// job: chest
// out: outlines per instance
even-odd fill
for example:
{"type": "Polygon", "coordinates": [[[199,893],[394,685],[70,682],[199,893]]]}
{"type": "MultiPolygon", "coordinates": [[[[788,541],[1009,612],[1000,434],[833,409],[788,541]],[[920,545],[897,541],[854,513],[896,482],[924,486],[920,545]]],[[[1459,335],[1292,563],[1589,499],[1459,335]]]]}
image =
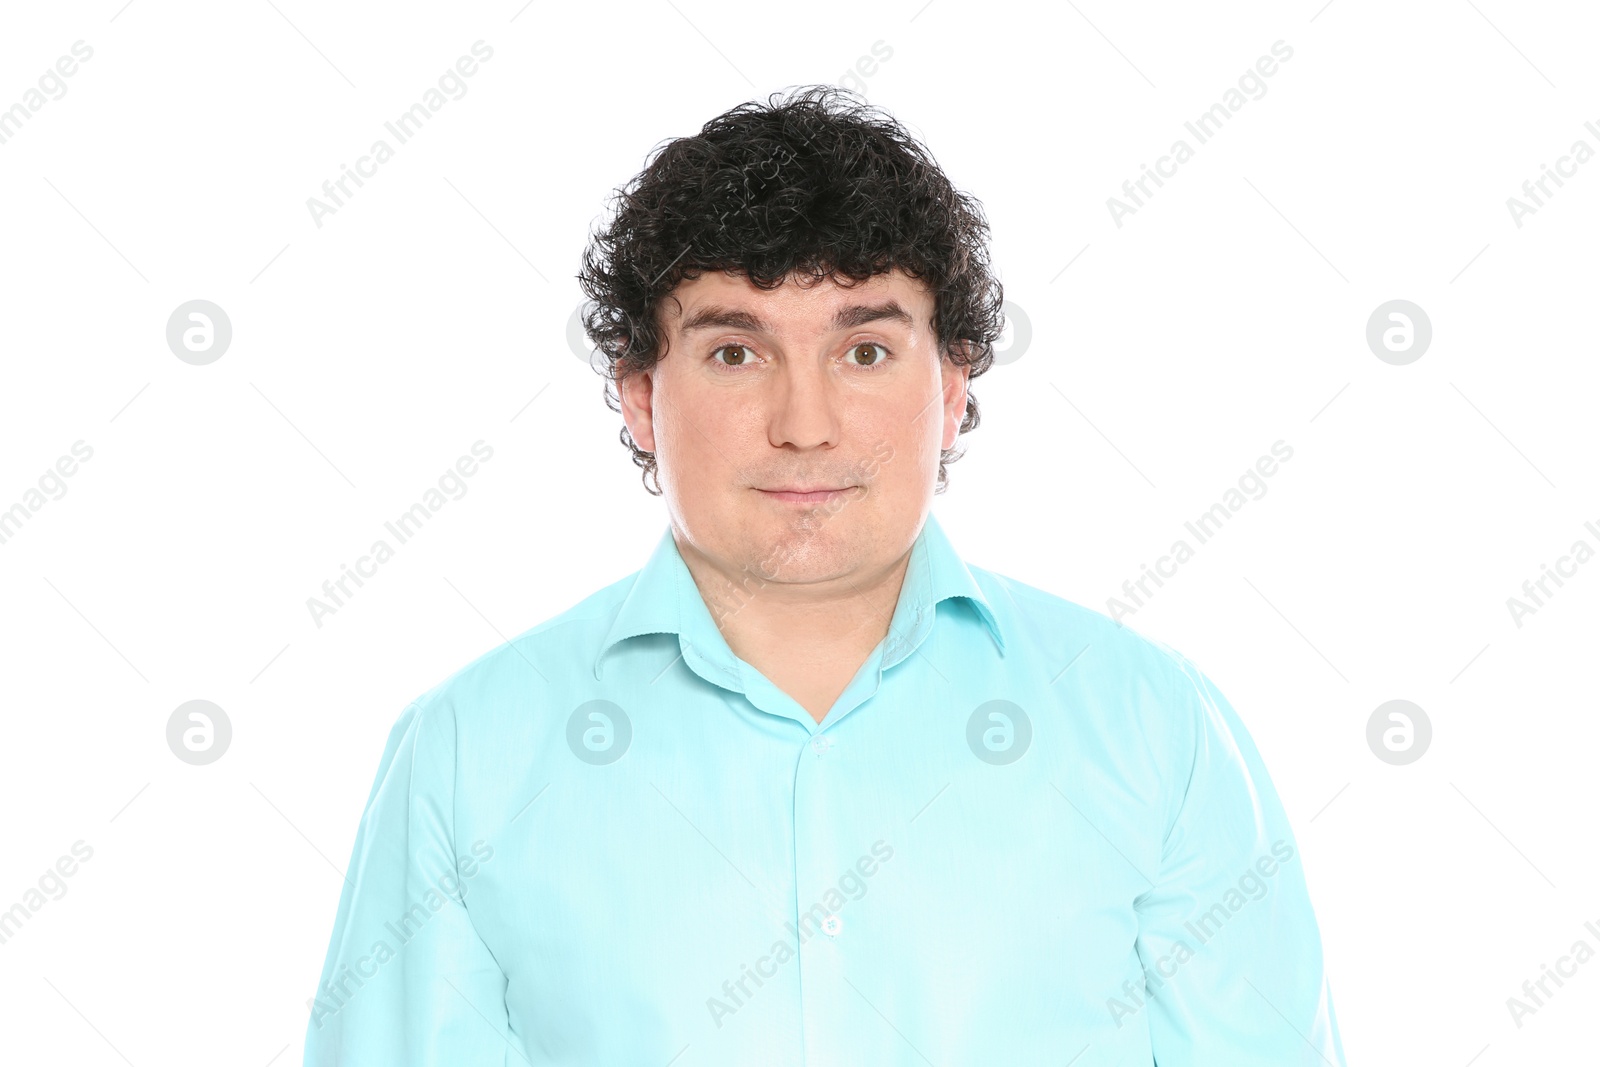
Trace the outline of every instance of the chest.
{"type": "Polygon", "coordinates": [[[1132,905],[1157,862],[1155,797],[1104,758],[1103,743],[1058,715],[973,714],[985,703],[910,694],[862,708],[812,737],[786,722],[729,704],[703,722],[739,732],[738,746],[681,712],[671,723],[636,722],[627,757],[605,766],[561,759],[529,768],[519,791],[539,798],[505,828],[467,899],[473,921],[509,978],[508,1007],[556,1045],[667,1060],[688,1041],[729,1052],[728,1062],[751,1062],[756,1034],[789,1033],[798,1047],[815,1011],[856,1019],[864,1004],[850,989],[870,985],[898,1004],[897,1024],[921,1030],[930,1042],[1003,1041],[999,1031],[1045,1033],[1081,1015],[1085,1025],[1100,1025],[1106,993],[1138,970],[1131,953],[1137,925],[1132,905]],[[629,1019],[627,1039],[612,1032],[608,1020],[629,1019]]]}

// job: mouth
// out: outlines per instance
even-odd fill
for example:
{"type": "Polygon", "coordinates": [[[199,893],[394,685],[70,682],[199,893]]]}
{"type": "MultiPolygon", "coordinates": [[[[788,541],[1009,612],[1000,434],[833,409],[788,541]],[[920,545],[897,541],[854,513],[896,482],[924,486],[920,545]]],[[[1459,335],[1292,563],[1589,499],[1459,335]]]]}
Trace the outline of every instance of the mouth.
{"type": "Polygon", "coordinates": [[[843,496],[852,487],[828,488],[781,487],[772,489],[757,489],[770,499],[787,502],[812,505],[826,503],[843,496]]]}

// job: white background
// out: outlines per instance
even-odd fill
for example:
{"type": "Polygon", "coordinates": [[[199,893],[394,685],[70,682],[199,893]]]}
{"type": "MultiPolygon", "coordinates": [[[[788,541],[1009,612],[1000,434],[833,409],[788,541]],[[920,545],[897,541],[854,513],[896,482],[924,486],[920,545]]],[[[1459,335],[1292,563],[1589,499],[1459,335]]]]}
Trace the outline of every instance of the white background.
{"type": "Polygon", "coordinates": [[[0,951],[0,1056],[11,1062],[296,1065],[355,830],[389,728],[406,703],[469,660],[642,565],[666,521],[620,444],[598,380],[567,344],[580,254],[613,189],[638,171],[652,147],[743,101],[802,83],[838,82],[878,41],[893,54],[857,85],[922,137],[955,183],[985,203],[1007,297],[1032,323],[1028,345],[974,384],[983,417],[935,510],[967,560],[1099,609],[1281,438],[1294,458],[1128,622],[1190,656],[1226,693],[1258,741],[1299,837],[1350,1063],[1489,1065],[1593,1062],[1600,959],[1587,964],[1518,1029],[1505,1001],[1600,923],[1593,775],[1600,747],[1593,685],[1600,561],[1589,562],[1518,628],[1505,602],[1581,538],[1600,550],[1594,328],[1600,159],[1588,163],[1518,228],[1505,202],[1600,122],[1596,13],[1589,6],[1474,2],[1188,5],[933,3],[768,5],[692,0],[583,8],[546,2],[345,5],[112,1],[6,8],[0,39],[0,109],[12,106],[80,39],[94,54],[0,149],[0,510],[17,503],[79,439],[94,454],[0,550],[4,707],[0,910],[12,906],[80,838],[94,854],[0,951]],[[305,606],[480,438],[495,454],[428,526],[319,628],[305,606]],[[495,53],[425,128],[319,228],[305,206],[481,38],[495,53]],[[1168,147],[1280,39],[1293,58],[1121,228],[1105,203],[1168,147]],[[165,343],[167,317],[190,299],[214,300],[232,320],[232,346],[210,366],[181,363],[165,343]],[[1432,346],[1409,366],[1379,361],[1364,340],[1372,310],[1397,297],[1420,304],[1433,322],[1432,346]],[[220,762],[194,768],[167,749],[167,717],[196,697],[224,707],[235,736],[220,762]],[[1425,708],[1435,736],[1420,761],[1391,767],[1367,748],[1368,716],[1395,697],[1425,708]]]}

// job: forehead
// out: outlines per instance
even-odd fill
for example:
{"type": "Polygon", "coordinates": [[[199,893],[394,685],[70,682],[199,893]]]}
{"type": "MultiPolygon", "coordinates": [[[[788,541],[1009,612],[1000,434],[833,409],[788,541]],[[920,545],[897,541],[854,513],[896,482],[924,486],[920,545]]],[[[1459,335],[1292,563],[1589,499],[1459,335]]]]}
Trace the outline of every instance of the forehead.
{"type": "MultiPolygon", "coordinates": [[[[776,327],[784,323],[812,328],[847,328],[862,316],[842,316],[840,311],[865,306],[876,308],[892,306],[905,311],[912,320],[908,328],[923,328],[932,321],[933,301],[931,293],[917,280],[897,268],[857,282],[841,281],[831,276],[822,279],[786,277],[781,285],[771,290],[760,289],[742,273],[711,271],[679,284],[662,304],[663,317],[673,328],[683,329],[710,318],[714,324],[726,324],[720,312],[749,312],[750,326],[757,320],[776,327]]],[[[873,316],[877,321],[889,323],[888,316],[873,316]]]]}

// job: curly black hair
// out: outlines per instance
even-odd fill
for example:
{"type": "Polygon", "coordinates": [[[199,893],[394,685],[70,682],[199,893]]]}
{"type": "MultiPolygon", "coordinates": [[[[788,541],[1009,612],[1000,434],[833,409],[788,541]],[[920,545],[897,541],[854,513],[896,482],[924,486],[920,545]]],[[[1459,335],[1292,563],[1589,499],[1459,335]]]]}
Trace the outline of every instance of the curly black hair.
{"type": "MultiPolygon", "coordinates": [[[[740,272],[760,289],[775,289],[792,273],[859,281],[897,268],[926,285],[935,299],[934,330],[943,357],[969,368],[969,381],[988,370],[1004,326],[1002,286],[991,272],[987,246],[989,227],[979,202],[952,187],[925,147],[888,114],[835,85],[815,85],[737,106],[707,122],[698,133],[659,144],[642,172],[614,193],[610,223],[591,236],[578,278],[587,300],[581,312],[585,331],[604,361],[604,396],[609,409],[621,413],[617,382],[651,366],[665,354],[656,309],[680,282],[717,270],[740,272]]],[[[631,451],[648,493],[661,495],[655,456],[638,448],[625,425],[619,438],[631,451]]],[[[979,426],[979,408],[969,388],[960,434],[979,426]]],[[[946,464],[962,454],[954,448],[941,451],[936,493],[947,488],[946,464]]]]}

